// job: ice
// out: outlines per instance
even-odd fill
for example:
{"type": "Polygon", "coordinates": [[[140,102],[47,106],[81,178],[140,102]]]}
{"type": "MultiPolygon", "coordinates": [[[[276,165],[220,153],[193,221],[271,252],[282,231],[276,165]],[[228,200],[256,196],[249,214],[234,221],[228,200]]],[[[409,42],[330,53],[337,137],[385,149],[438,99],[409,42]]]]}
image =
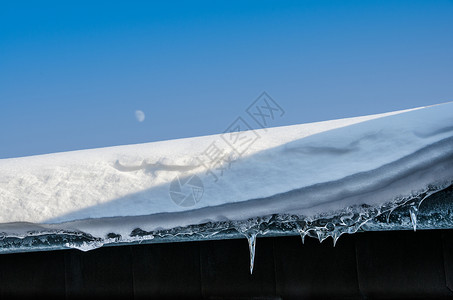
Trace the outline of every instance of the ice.
{"type": "Polygon", "coordinates": [[[248,241],[250,256],[250,274],[254,273],[253,272],[254,265],[255,255],[256,242],[257,232],[252,232],[254,233],[248,233],[247,232],[246,237],[248,241]]]}
{"type": "MultiPolygon", "coordinates": [[[[4,249],[17,249],[35,242],[45,248],[56,244],[81,249],[95,248],[104,244],[206,239],[230,237],[236,233],[248,237],[250,250],[250,267],[253,271],[255,242],[257,236],[289,233],[300,234],[303,243],[306,236],[318,238],[320,242],[332,237],[334,246],[342,234],[355,232],[367,226],[371,228],[405,228],[409,225],[415,230],[429,225],[428,215],[419,213],[419,205],[428,197],[449,187],[453,181],[453,103],[369,116],[256,130],[260,137],[244,154],[238,155],[230,145],[222,144],[222,135],[217,135],[113,147],[0,160],[0,232],[4,249]],[[234,160],[215,181],[210,172],[218,169],[206,169],[203,163],[205,153],[215,142],[227,156],[234,160]],[[377,217],[386,219],[388,223],[372,221],[377,217]],[[398,210],[405,207],[406,217],[398,210]],[[41,241],[32,240],[39,236],[41,241]]],[[[450,226],[449,216],[438,217],[432,209],[429,216],[436,216],[435,226],[450,226]]]]}
{"type": "Polygon", "coordinates": [[[301,237],[302,244],[306,243],[305,242],[305,237],[306,237],[308,233],[305,229],[301,228],[298,224],[297,226],[297,230],[299,233],[301,237]]]}
{"type": "Polygon", "coordinates": [[[418,209],[417,205],[413,204],[410,206],[409,207],[409,212],[411,221],[413,226],[414,232],[416,231],[417,223],[417,217],[418,209]]]}
{"type": "Polygon", "coordinates": [[[76,249],[80,250],[84,252],[99,248],[103,246],[105,244],[102,242],[96,241],[94,242],[82,242],[81,244],[71,243],[67,243],[66,242],[65,247],[69,248],[76,249]]]}

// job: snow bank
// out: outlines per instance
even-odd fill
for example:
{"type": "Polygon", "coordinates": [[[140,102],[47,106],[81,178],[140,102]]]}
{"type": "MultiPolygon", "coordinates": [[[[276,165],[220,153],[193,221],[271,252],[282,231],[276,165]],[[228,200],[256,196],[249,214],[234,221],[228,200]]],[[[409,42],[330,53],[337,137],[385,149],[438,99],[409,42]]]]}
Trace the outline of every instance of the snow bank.
{"type": "Polygon", "coordinates": [[[19,235],[52,230],[71,230],[105,238],[107,234],[113,232],[127,239],[135,228],[150,231],[212,222],[235,221],[276,214],[302,215],[307,217],[331,213],[356,205],[379,206],[406,197],[419,194],[432,184],[445,186],[453,182],[453,103],[369,116],[257,130],[253,133],[259,137],[241,155],[229,144],[225,143],[225,135],[216,135],[158,142],[0,160],[0,232],[19,235]],[[214,168],[206,169],[206,153],[213,154],[214,145],[227,158],[214,168]],[[184,178],[199,178],[198,184],[184,185],[181,191],[175,189],[175,184],[184,183],[184,178]],[[193,202],[178,202],[174,195],[191,195],[193,202]]]}

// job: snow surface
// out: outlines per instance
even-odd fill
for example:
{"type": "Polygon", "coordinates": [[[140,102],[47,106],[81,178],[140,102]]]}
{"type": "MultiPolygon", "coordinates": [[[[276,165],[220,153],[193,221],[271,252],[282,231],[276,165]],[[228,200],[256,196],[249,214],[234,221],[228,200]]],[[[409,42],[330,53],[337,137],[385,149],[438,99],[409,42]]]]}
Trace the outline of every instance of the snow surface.
{"type": "Polygon", "coordinates": [[[260,138],[241,156],[237,156],[216,182],[201,163],[205,152],[213,142],[227,153],[235,153],[219,135],[60,153],[0,160],[0,231],[19,235],[24,232],[53,229],[76,230],[104,237],[111,231],[126,236],[136,227],[149,231],[157,229],[205,223],[209,221],[238,220],[273,214],[295,214],[308,216],[326,212],[332,212],[356,204],[377,205],[391,201],[398,197],[411,195],[433,184],[453,180],[453,102],[439,105],[370,116],[256,130],[260,138]],[[169,193],[170,183],[177,176],[189,176],[195,174],[201,178],[204,188],[203,196],[194,206],[184,207],[172,202],[169,193]]]}

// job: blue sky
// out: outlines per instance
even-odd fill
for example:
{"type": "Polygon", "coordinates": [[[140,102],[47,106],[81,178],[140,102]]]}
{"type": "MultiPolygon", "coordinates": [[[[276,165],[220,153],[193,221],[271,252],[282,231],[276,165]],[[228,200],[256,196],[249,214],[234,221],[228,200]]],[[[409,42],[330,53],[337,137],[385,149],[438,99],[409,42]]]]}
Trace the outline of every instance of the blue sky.
{"type": "Polygon", "coordinates": [[[453,1],[151,1],[0,1],[0,158],[13,157],[221,133],[265,90],[287,113],[274,121],[273,126],[287,125],[377,113],[453,101],[453,1]],[[147,115],[143,122],[138,122],[134,112],[139,109],[147,115]]]}

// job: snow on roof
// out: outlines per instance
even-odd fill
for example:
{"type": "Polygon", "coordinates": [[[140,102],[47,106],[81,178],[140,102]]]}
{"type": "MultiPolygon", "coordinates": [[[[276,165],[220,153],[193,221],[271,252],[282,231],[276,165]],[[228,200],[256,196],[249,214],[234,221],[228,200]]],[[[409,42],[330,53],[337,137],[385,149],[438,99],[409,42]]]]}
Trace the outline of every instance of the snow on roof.
{"type": "Polygon", "coordinates": [[[374,205],[391,201],[397,197],[410,195],[432,184],[453,180],[453,102],[439,105],[376,115],[297,125],[141,144],[76,151],[0,160],[0,231],[6,231],[10,228],[27,230],[31,225],[49,228],[70,228],[105,236],[109,231],[129,233],[140,224],[142,229],[168,228],[221,220],[239,220],[271,214],[299,214],[307,216],[340,209],[351,205],[362,204],[374,205]]]}

